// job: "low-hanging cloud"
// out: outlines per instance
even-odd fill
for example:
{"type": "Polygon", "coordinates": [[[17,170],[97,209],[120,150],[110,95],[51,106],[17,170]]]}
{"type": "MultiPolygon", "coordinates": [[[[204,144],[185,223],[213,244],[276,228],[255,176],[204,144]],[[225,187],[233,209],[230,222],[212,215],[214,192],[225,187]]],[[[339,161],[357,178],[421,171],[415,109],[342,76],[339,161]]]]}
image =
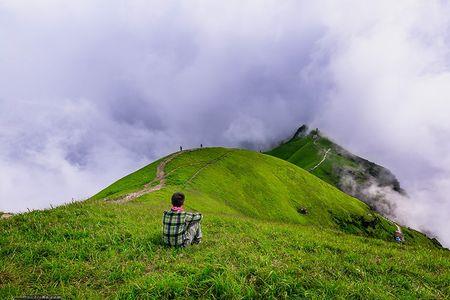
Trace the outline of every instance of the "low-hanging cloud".
{"type": "Polygon", "coordinates": [[[0,211],[17,211],[44,207],[86,197],[118,178],[160,156],[175,151],[179,146],[218,145],[265,148],[292,133],[300,123],[309,123],[320,128],[352,151],[388,167],[397,175],[411,197],[406,200],[394,200],[399,222],[434,233],[449,247],[450,241],[448,214],[450,210],[450,121],[449,19],[450,7],[443,1],[381,1],[370,3],[355,0],[336,3],[332,1],[199,1],[87,1],[65,2],[50,0],[32,2],[13,0],[0,2],[0,180],[0,211]]]}

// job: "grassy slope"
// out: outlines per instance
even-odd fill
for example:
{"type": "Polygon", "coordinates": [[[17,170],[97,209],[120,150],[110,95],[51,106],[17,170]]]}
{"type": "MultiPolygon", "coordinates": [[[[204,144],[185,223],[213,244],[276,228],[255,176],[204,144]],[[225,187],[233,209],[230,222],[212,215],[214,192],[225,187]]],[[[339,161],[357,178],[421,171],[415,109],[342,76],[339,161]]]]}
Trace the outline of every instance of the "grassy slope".
{"type": "MultiPolygon", "coordinates": [[[[323,180],[334,186],[338,187],[340,180],[339,175],[336,171],[337,168],[355,169],[354,175],[356,180],[365,183],[368,170],[359,170],[360,166],[357,161],[348,156],[342,154],[340,147],[325,137],[317,134],[315,139],[313,133],[303,136],[294,138],[265,153],[267,154],[288,161],[308,171],[323,180]],[[327,156],[327,158],[319,167],[313,169],[322,159],[327,149],[331,149],[327,156]]],[[[412,238],[421,239],[427,238],[421,233],[409,228],[401,227],[406,239],[412,238]]]]}
{"type": "Polygon", "coordinates": [[[283,144],[267,152],[268,155],[274,156],[285,160],[307,170],[311,170],[313,168],[321,161],[326,150],[332,147],[332,151],[327,156],[327,160],[317,168],[310,172],[325,181],[335,186],[339,185],[339,178],[333,171],[333,167],[345,166],[350,168],[357,167],[357,164],[348,158],[338,154],[336,151],[333,151],[334,144],[325,137],[319,137],[315,143],[311,135],[294,139],[283,144]]]}
{"type": "Polygon", "coordinates": [[[101,199],[106,196],[113,198],[121,194],[123,190],[134,190],[153,179],[157,163],[151,165],[122,179],[87,201],[68,205],[47,211],[39,211],[18,215],[0,222],[0,299],[27,294],[59,294],[67,297],[86,298],[199,297],[240,298],[296,296],[310,298],[350,297],[357,298],[394,298],[399,297],[444,298],[450,294],[450,256],[448,251],[430,246],[429,242],[413,235],[405,246],[382,240],[394,230],[391,224],[381,221],[372,228],[366,228],[360,221],[376,218],[366,205],[348,196],[297,167],[275,158],[247,151],[212,148],[183,154],[168,164],[166,171],[177,170],[169,176],[166,188],[125,204],[116,204],[101,199]],[[161,212],[169,207],[168,200],[172,192],[181,189],[187,193],[187,208],[204,212],[204,244],[186,249],[169,249],[160,244],[161,212]],[[299,205],[307,207],[310,213],[304,217],[295,211],[299,205]],[[189,178],[207,163],[214,161],[200,172],[189,184],[189,178]],[[213,161],[224,154],[228,154],[220,160],[213,161]]]}

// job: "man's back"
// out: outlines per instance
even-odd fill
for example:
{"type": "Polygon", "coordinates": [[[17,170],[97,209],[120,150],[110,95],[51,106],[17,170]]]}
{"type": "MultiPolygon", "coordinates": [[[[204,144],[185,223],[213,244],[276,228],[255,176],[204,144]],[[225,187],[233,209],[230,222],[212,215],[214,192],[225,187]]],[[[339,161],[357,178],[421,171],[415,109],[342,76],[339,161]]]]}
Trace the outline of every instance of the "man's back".
{"type": "Polygon", "coordinates": [[[198,213],[187,212],[178,210],[172,210],[168,211],[165,211],[163,215],[163,239],[164,243],[170,246],[184,246],[186,238],[189,233],[187,229],[189,228],[192,223],[199,222],[202,218],[202,214],[198,213]]]}

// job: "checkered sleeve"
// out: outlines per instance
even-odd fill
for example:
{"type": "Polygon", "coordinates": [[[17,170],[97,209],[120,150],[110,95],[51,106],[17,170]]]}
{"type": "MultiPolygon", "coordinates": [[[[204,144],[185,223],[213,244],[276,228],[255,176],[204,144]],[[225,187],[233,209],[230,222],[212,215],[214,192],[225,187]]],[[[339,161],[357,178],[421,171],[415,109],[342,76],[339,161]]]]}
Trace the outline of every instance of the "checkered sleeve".
{"type": "Polygon", "coordinates": [[[202,220],[202,214],[198,213],[196,213],[188,212],[186,215],[186,222],[191,222],[198,221],[202,220]]]}

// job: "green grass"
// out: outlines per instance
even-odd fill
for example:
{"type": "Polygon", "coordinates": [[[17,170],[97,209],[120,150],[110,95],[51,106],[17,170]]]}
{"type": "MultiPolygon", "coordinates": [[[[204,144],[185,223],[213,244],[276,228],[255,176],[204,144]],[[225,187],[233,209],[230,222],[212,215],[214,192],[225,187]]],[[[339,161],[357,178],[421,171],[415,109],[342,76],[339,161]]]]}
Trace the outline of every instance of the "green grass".
{"type": "Polygon", "coordinates": [[[112,196],[117,197],[136,191],[140,189],[147,183],[151,182],[155,176],[156,171],[157,167],[161,160],[158,160],[144,167],[121,179],[116,182],[107,189],[102,190],[102,191],[94,196],[93,199],[99,199],[108,198],[112,196]]]}
{"type": "Polygon", "coordinates": [[[192,298],[246,299],[261,298],[324,298],[382,299],[411,298],[446,299],[450,293],[450,253],[435,246],[427,239],[411,230],[406,245],[391,242],[394,226],[378,216],[363,203],[343,193],[300,168],[277,158],[249,151],[218,148],[209,148],[181,154],[171,161],[165,169],[170,174],[165,188],[122,205],[102,198],[114,199],[129,191],[134,191],[153,179],[157,163],[152,164],[118,181],[87,201],[62,206],[51,210],[31,212],[0,221],[0,299],[8,299],[15,296],[50,294],[71,298],[103,299],[192,298]],[[202,244],[185,249],[167,248],[161,244],[161,225],[162,211],[170,207],[169,200],[171,193],[178,190],[185,191],[187,209],[201,211],[204,215],[203,225],[204,239],[202,244]],[[307,216],[297,213],[299,206],[308,208],[307,216]],[[200,169],[200,174],[191,178],[200,169]]]}
{"type": "Polygon", "coordinates": [[[352,154],[321,134],[318,130],[314,130],[305,135],[294,137],[288,141],[283,143],[266,153],[267,154],[290,162],[308,171],[323,180],[343,190],[348,190],[345,186],[345,182],[341,182],[341,177],[345,174],[352,177],[355,181],[359,183],[360,187],[369,186],[375,182],[381,186],[386,186],[403,195],[404,191],[400,188],[400,184],[393,174],[387,169],[367,160],[352,154]],[[330,150],[327,155],[326,160],[319,164],[322,160],[327,150],[330,150]]]}
{"type": "Polygon", "coordinates": [[[339,168],[346,168],[353,169],[357,174],[358,164],[350,158],[340,153],[338,146],[323,136],[316,136],[315,139],[311,133],[310,135],[293,139],[267,152],[267,154],[290,162],[304,169],[309,171],[321,179],[335,186],[339,186],[340,180],[339,176],[336,171],[339,168]],[[326,159],[320,166],[313,170],[313,169],[322,159],[326,151],[331,148],[331,150],[328,154],[326,159]]]}

